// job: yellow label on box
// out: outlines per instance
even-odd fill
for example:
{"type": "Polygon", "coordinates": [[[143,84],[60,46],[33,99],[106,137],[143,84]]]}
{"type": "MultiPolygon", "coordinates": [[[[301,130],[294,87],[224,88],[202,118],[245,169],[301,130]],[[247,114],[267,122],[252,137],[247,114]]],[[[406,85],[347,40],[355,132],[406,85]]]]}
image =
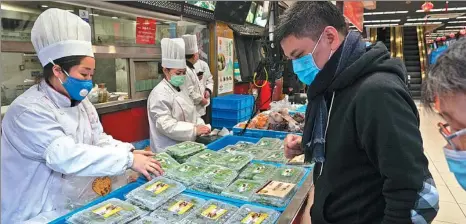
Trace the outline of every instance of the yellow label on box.
{"type": "Polygon", "coordinates": [[[122,208],[111,204],[112,203],[109,203],[105,205],[104,206],[94,210],[92,212],[105,218],[107,218],[117,213],[122,210],[122,208]]]}
{"type": "Polygon", "coordinates": [[[185,213],[191,209],[194,205],[193,203],[185,201],[179,200],[181,201],[178,201],[167,209],[170,211],[176,213],[180,215],[184,214],[185,213]]]}
{"type": "Polygon", "coordinates": [[[259,213],[251,212],[241,221],[241,223],[246,224],[261,224],[268,216],[268,214],[263,213],[259,213]]]}
{"type": "Polygon", "coordinates": [[[202,212],[201,215],[207,218],[215,220],[219,219],[222,215],[223,215],[228,211],[225,209],[218,209],[216,205],[210,205],[207,209],[202,212]]]}
{"type": "Polygon", "coordinates": [[[146,190],[150,191],[157,195],[161,193],[169,188],[169,185],[165,183],[159,181],[146,187],[146,190]]]}

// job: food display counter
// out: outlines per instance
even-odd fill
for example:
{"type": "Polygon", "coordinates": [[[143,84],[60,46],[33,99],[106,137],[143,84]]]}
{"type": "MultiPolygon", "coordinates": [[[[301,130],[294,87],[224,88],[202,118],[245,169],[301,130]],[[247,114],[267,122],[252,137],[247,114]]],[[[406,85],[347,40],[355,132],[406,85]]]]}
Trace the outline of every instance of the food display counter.
{"type": "MultiPolygon", "coordinates": [[[[200,190],[201,185],[199,181],[195,181],[192,185],[186,185],[182,186],[182,179],[177,180],[177,191],[176,195],[183,197],[194,197],[206,203],[212,203],[216,201],[222,204],[230,206],[235,209],[234,215],[246,205],[265,210],[272,209],[280,216],[271,223],[300,223],[312,183],[312,166],[306,167],[305,166],[280,164],[252,159],[246,166],[240,169],[237,179],[231,183],[225,189],[230,188],[247,169],[245,168],[254,164],[258,165],[277,166],[273,173],[279,173],[286,178],[291,177],[300,177],[296,181],[289,179],[287,183],[272,175],[265,179],[261,188],[255,188],[254,192],[251,197],[244,201],[224,194],[225,190],[223,188],[221,194],[200,190]],[[282,181],[276,183],[283,183],[282,187],[288,185],[288,183],[296,183],[295,188],[289,195],[290,197],[284,201],[284,206],[278,207],[277,202],[265,202],[268,200],[261,199],[257,201],[251,198],[255,198],[265,189],[276,180],[282,181]],[[301,178],[295,171],[287,171],[292,169],[295,170],[305,170],[301,178]],[[288,172],[292,173],[292,176],[284,175],[288,172]],[[281,169],[287,172],[279,171],[281,169]]],[[[105,221],[109,217],[101,216],[95,216],[95,209],[102,205],[108,205],[110,199],[114,198],[129,202],[139,207],[149,211],[140,214],[138,218],[128,223],[137,223],[137,220],[147,216],[154,218],[160,218],[152,210],[156,211],[161,208],[168,207],[163,204],[170,203],[170,199],[158,204],[153,204],[159,199],[155,199],[148,204],[140,201],[134,201],[138,191],[147,191],[150,186],[164,181],[168,183],[174,180],[169,174],[174,171],[167,168],[166,173],[163,178],[157,178],[149,182],[144,178],[140,178],[136,181],[112,192],[108,195],[97,199],[89,204],[66,215],[55,220],[50,223],[67,223],[72,216],[75,219],[83,215],[87,216],[94,216],[105,221]],[[150,205],[151,209],[146,206],[150,205]]],[[[261,146],[264,141],[260,139],[247,137],[233,136],[229,135],[222,138],[206,146],[206,150],[203,149],[197,150],[199,154],[210,152],[220,155],[232,155],[236,156],[245,154],[226,151],[233,145],[240,147],[248,142],[251,147],[261,146]]],[[[165,155],[172,155],[178,162],[180,158],[175,151],[178,149],[168,148],[165,155]]],[[[202,214],[200,210],[193,210],[189,212],[193,214],[183,218],[184,221],[191,218],[200,217],[200,215],[196,216],[194,214],[202,214]]],[[[191,164],[195,161],[194,156],[187,157],[187,161],[175,168],[177,170],[185,164],[191,164]]],[[[186,142],[178,145],[180,146],[199,144],[186,142]]],[[[205,171],[201,176],[211,172],[205,171]]],[[[209,165],[204,169],[206,170],[213,165],[209,165]]],[[[198,159],[207,157],[198,156],[198,159]]],[[[168,163],[162,162],[162,166],[168,163]]],[[[184,152],[184,150],[179,150],[179,152],[184,152]]],[[[253,158],[252,154],[247,154],[253,158]]],[[[225,223],[223,222],[214,222],[217,223],[225,223]]],[[[175,196],[171,195],[170,198],[175,196]]]]}

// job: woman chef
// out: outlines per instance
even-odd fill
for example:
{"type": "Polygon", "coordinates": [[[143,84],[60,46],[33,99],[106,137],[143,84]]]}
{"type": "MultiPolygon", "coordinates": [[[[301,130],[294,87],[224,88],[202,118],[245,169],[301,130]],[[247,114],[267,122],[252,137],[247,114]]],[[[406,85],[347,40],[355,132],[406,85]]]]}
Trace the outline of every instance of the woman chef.
{"type": "MultiPolygon", "coordinates": [[[[67,11],[56,9],[49,9],[42,13],[35,22],[31,32],[31,39],[40,61],[44,68],[42,81],[18,97],[10,106],[3,120],[3,132],[1,144],[1,223],[23,223],[28,220],[45,223],[65,213],[64,205],[65,197],[62,192],[65,175],[98,177],[120,175],[130,168],[141,173],[150,179],[149,172],[159,176],[162,172],[159,163],[152,158],[152,152],[132,153],[132,145],[115,140],[104,133],[95,109],[86,97],[92,86],[92,76],[94,75],[95,63],[91,42],[91,30],[89,25],[79,17],[67,11]]],[[[82,189],[78,190],[73,194],[80,194],[82,189]]]]}
{"type": "Polygon", "coordinates": [[[194,141],[197,136],[210,133],[210,128],[206,126],[198,114],[192,100],[184,92],[180,90],[180,86],[184,84],[186,77],[185,44],[182,38],[171,39],[165,38],[161,40],[162,54],[162,63],[164,79],[153,89],[148,98],[148,110],[152,151],[157,152],[164,151],[166,147],[176,144],[183,141],[194,141]]]}

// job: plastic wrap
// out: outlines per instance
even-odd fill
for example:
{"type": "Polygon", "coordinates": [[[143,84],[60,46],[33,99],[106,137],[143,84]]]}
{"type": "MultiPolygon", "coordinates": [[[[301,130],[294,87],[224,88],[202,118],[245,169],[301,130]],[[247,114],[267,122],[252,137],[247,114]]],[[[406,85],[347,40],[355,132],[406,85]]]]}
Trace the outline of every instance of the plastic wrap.
{"type": "Polygon", "coordinates": [[[212,164],[216,162],[222,156],[220,153],[210,150],[205,150],[201,152],[196,154],[189,158],[188,158],[186,162],[202,165],[208,164],[212,164]]]}
{"type": "Polygon", "coordinates": [[[165,220],[165,223],[175,223],[182,220],[192,213],[197,211],[205,204],[206,200],[192,196],[187,195],[181,194],[174,197],[165,203],[149,215],[159,219],[165,220]]]}
{"type": "Polygon", "coordinates": [[[283,143],[280,139],[272,138],[263,138],[255,145],[262,147],[270,149],[276,149],[280,148],[283,143]]]}
{"type": "Polygon", "coordinates": [[[249,201],[254,193],[257,191],[264,185],[265,181],[248,180],[244,179],[238,179],[234,182],[220,194],[227,197],[243,200],[246,201],[249,201]]]}
{"type": "Polygon", "coordinates": [[[301,180],[305,173],[305,169],[301,167],[293,166],[283,166],[278,168],[277,168],[272,177],[270,178],[273,180],[284,182],[293,183],[297,183],[301,180]]]}
{"type": "Polygon", "coordinates": [[[199,175],[203,174],[205,168],[201,165],[188,162],[183,164],[182,164],[175,169],[171,170],[170,171],[166,173],[166,177],[180,182],[182,183],[186,186],[191,186],[199,175]]]}
{"type": "Polygon", "coordinates": [[[158,161],[159,161],[162,166],[163,169],[166,170],[170,170],[174,169],[180,165],[179,163],[168,154],[164,152],[160,153],[158,153],[153,157],[158,161]]]}
{"type": "Polygon", "coordinates": [[[160,219],[148,216],[146,216],[139,219],[135,220],[129,223],[132,224],[167,224],[166,220],[162,219],[160,219]]]}
{"type": "Polygon", "coordinates": [[[245,151],[248,148],[254,145],[253,143],[242,141],[237,142],[235,145],[234,145],[236,149],[237,150],[241,151],[245,151]]]}
{"type": "Polygon", "coordinates": [[[208,200],[200,210],[191,214],[179,223],[184,224],[219,224],[224,223],[236,213],[238,209],[237,207],[232,205],[215,200],[208,200]]]}
{"type": "Polygon", "coordinates": [[[68,223],[75,224],[99,223],[106,224],[113,224],[126,223],[139,217],[143,212],[140,208],[129,203],[118,199],[112,198],[75,214],[68,219],[68,223]]]}
{"type": "Polygon", "coordinates": [[[151,181],[139,187],[127,194],[127,198],[130,202],[139,206],[143,208],[151,210],[155,210],[159,206],[180,193],[186,189],[181,183],[174,181],[164,177],[157,177],[151,181]]]}
{"type": "Polygon", "coordinates": [[[272,176],[275,171],[276,167],[272,165],[263,164],[257,163],[251,163],[239,174],[239,178],[245,179],[256,180],[268,180],[272,176]]]}
{"type": "Polygon", "coordinates": [[[205,145],[199,143],[193,142],[188,142],[183,142],[166,148],[167,153],[170,155],[180,163],[184,163],[188,158],[204,150],[205,149],[205,145]]]}
{"type": "Polygon", "coordinates": [[[263,204],[272,206],[281,207],[286,206],[288,202],[289,202],[296,191],[296,184],[276,181],[270,181],[262,188],[255,193],[254,193],[252,197],[252,201],[263,204]]]}
{"type": "Polygon", "coordinates": [[[236,170],[240,170],[246,166],[254,157],[253,155],[246,153],[241,153],[237,152],[239,153],[224,153],[217,159],[216,164],[219,165],[236,170]]]}
{"type": "Polygon", "coordinates": [[[276,222],[280,216],[280,213],[274,210],[266,208],[250,205],[246,204],[241,207],[240,208],[226,223],[227,224],[239,224],[237,223],[246,224],[272,224],[276,223],[276,222]]]}
{"type": "Polygon", "coordinates": [[[217,165],[211,165],[206,167],[202,175],[198,176],[193,186],[197,190],[211,192],[219,194],[231,183],[234,181],[238,174],[235,170],[221,166],[217,165]]]}

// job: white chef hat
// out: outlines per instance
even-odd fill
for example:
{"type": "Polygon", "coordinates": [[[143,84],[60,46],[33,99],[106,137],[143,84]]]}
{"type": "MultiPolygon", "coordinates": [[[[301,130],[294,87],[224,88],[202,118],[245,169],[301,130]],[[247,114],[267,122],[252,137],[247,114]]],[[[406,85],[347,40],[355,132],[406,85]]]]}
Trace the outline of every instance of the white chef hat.
{"type": "Polygon", "coordinates": [[[91,29],[88,23],[73,13],[60,9],[52,8],[41,13],[35,22],[31,32],[31,40],[41,63],[44,67],[50,62],[49,59],[54,60],[69,56],[87,56],[94,57],[91,40],[91,29]]]}
{"type": "Polygon", "coordinates": [[[186,55],[190,55],[193,54],[198,53],[197,37],[194,35],[183,35],[182,37],[185,43],[186,49],[185,48],[186,55]]]}
{"type": "Polygon", "coordinates": [[[163,38],[161,41],[162,59],[162,67],[167,68],[180,69],[182,69],[186,68],[185,49],[185,43],[183,39],[181,38],[172,38],[174,39],[167,38],[163,38]]]}

